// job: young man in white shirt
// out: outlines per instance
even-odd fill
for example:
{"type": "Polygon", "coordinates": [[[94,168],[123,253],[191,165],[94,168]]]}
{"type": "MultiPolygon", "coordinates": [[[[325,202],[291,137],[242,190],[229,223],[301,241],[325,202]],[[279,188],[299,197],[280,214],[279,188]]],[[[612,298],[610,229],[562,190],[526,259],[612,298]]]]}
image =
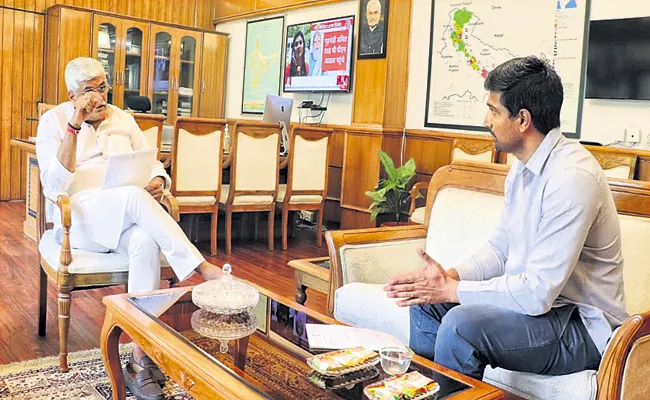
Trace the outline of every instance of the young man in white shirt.
{"type": "Polygon", "coordinates": [[[580,143],[565,138],[559,130],[563,91],[561,79],[548,63],[536,57],[512,59],[491,71],[485,82],[488,110],[484,125],[489,128],[498,151],[512,153],[519,160],[512,166],[505,183],[505,207],[496,230],[485,247],[459,265],[447,270],[421,250],[424,269],[390,279],[384,290],[402,306],[410,306],[410,346],[415,352],[450,368],[480,380],[487,365],[537,374],[558,375],[598,368],[602,354],[613,330],[627,318],[622,275],[623,261],[617,211],[607,180],[599,164],[580,143]]]}
{"type": "MultiPolygon", "coordinates": [[[[170,186],[171,180],[158,160],[152,164],[151,180],[145,188],[133,187],[119,187],[103,190],[102,185],[110,155],[133,152],[147,148],[146,139],[131,115],[107,102],[109,88],[102,64],[93,58],[78,58],[69,62],[64,73],[70,99],[42,115],[38,128],[36,148],[44,194],[51,201],[56,202],[59,194],[69,195],[73,223],[70,229],[70,243],[73,248],[96,252],[115,252],[125,254],[129,260],[129,292],[137,292],[158,289],[160,282],[160,264],[159,253],[163,253],[179,279],[184,280],[196,271],[208,280],[221,277],[221,269],[207,262],[173,219],[158,203],[163,194],[163,189],[170,186]]],[[[140,385],[134,385],[136,374],[125,374],[129,387],[138,398],[163,399],[163,394],[156,381],[163,381],[164,377],[160,371],[138,346],[134,346],[130,371],[138,371],[140,385]]],[[[56,207],[51,207],[50,217],[54,223],[55,236],[61,242],[62,232],[60,213],[56,207]]]]}

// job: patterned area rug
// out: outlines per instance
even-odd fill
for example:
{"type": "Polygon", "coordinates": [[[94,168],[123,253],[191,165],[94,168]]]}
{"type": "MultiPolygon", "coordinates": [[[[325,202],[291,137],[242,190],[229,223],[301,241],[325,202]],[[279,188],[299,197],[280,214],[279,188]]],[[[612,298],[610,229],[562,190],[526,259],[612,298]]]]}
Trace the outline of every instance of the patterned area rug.
{"type": "MultiPolygon", "coordinates": [[[[105,400],[112,399],[112,391],[99,349],[69,354],[70,373],[58,373],[58,357],[51,357],[0,366],[0,400],[60,400],[64,399],[87,400],[105,400]]],[[[307,399],[320,400],[341,398],[312,385],[308,380],[310,370],[305,362],[279,350],[268,342],[257,335],[252,335],[249,345],[246,364],[246,375],[273,399],[307,399]]],[[[185,331],[186,336],[204,350],[228,366],[233,367],[233,358],[231,354],[220,354],[217,342],[185,331]]],[[[180,386],[169,380],[164,389],[167,400],[192,400],[191,396],[184,392],[180,386]]],[[[131,351],[131,344],[119,347],[123,366],[131,351]]],[[[135,399],[127,390],[127,400],[135,399]]]]}
{"type": "MultiPolygon", "coordinates": [[[[57,400],[62,399],[89,400],[105,400],[112,399],[112,391],[108,376],[104,366],[100,349],[69,353],[70,373],[60,373],[58,368],[59,362],[57,356],[0,366],[0,399],[15,400],[57,400]]],[[[192,400],[191,396],[187,395],[179,385],[169,381],[164,389],[167,400],[192,400]]],[[[120,352],[123,365],[125,364],[131,351],[131,345],[121,345],[120,352]]],[[[127,400],[135,399],[127,389],[127,400]]]]}

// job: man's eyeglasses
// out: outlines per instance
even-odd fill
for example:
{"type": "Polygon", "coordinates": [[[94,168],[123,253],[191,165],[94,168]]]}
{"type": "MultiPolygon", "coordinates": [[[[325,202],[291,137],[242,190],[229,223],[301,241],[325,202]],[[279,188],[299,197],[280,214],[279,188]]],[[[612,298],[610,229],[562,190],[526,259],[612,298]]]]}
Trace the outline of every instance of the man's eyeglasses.
{"type": "Polygon", "coordinates": [[[86,94],[90,93],[91,92],[95,92],[100,94],[104,94],[108,91],[110,90],[110,86],[106,84],[103,84],[96,88],[88,88],[84,89],[83,93],[86,94]]]}

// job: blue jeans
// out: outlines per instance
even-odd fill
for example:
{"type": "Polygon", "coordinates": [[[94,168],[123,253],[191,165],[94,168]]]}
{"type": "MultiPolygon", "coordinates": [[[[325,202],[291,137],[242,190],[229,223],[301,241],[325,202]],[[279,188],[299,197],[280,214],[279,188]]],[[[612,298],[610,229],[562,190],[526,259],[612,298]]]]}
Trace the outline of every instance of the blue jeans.
{"type": "Polygon", "coordinates": [[[580,317],[576,306],[567,306],[556,308],[541,316],[531,316],[488,305],[460,305],[452,303],[414,306],[410,307],[410,347],[418,354],[435,362],[481,381],[486,366],[499,367],[509,370],[546,375],[562,375],[589,369],[598,369],[601,357],[580,317]]]}

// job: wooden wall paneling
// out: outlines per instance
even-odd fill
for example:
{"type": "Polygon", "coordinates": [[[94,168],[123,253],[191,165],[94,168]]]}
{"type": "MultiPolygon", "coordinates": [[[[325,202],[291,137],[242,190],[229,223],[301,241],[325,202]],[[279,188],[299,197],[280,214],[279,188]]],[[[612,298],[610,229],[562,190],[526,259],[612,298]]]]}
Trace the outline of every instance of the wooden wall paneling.
{"type": "Polygon", "coordinates": [[[342,170],[342,168],[329,166],[328,169],[328,177],[326,199],[340,202],[341,196],[342,170]]]}
{"type": "Polygon", "coordinates": [[[2,70],[0,74],[2,75],[0,86],[2,95],[0,100],[1,116],[0,169],[0,200],[6,200],[10,198],[11,186],[11,151],[8,146],[12,135],[12,117],[11,113],[12,99],[12,89],[13,51],[13,38],[15,33],[14,24],[14,17],[15,11],[8,9],[2,9],[3,28],[2,43],[2,70]]]}
{"type": "MultiPolygon", "coordinates": [[[[387,153],[393,160],[396,166],[399,167],[402,163],[407,161],[408,159],[402,156],[402,131],[394,131],[384,130],[382,144],[381,149],[387,153]]],[[[384,174],[383,167],[380,167],[383,176],[384,174]]]]}
{"type": "Polygon", "coordinates": [[[354,91],[352,124],[364,124],[381,126],[383,123],[385,100],[385,85],[387,64],[386,59],[368,59],[364,60],[356,60],[354,74],[354,91]]]}
{"type": "Polygon", "coordinates": [[[231,17],[236,15],[250,13],[255,10],[255,6],[256,0],[223,0],[219,1],[215,1],[215,4],[213,12],[213,19],[216,20],[222,19],[226,17],[231,17]]]}
{"type": "Polygon", "coordinates": [[[256,18],[271,14],[281,13],[302,8],[310,7],[341,2],[345,0],[244,0],[218,0],[215,5],[213,24],[243,18],[256,18]]]}
{"type": "Polygon", "coordinates": [[[324,221],[330,222],[334,222],[340,224],[341,218],[341,209],[339,201],[330,200],[326,200],[324,206],[324,213],[323,217],[324,221]]]}
{"type": "MultiPolygon", "coordinates": [[[[29,116],[33,117],[37,115],[37,103],[43,101],[44,58],[45,20],[45,16],[40,15],[35,16],[34,25],[34,70],[32,82],[33,104],[32,111],[29,116]]],[[[36,136],[37,132],[37,121],[30,121],[31,131],[30,136],[36,136]]]]}
{"type": "Polygon", "coordinates": [[[337,167],[342,168],[343,164],[343,158],[345,138],[345,131],[335,129],[332,134],[330,138],[332,142],[330,146],[329,153],[329,165],[337,167]]]}
{"type": "MultiPolygon", "coordinates": [[[[34,64],[35,48],[34,37],[35,19],[36,15],[30,12],[26,12],[24,16],[24,23],[25,29],[24,33],[23,64],[23,77],[34,77],[34,64]]],[[[28,139],[31,134],[31,123],[26,118],[36,114],[32,80],[24,78],[20,80],[23,87],[23,98],[21,102],[21,118],[19,122],[22,124],[21,134],[21,138],[28,139]]],[[[18,169],[18,193],[14,198],[18,199],[25,198],[26,190],[27,165],[25,152],[19,151],[19,156],[18,165],[14,164],[12,169],[18,169]]],[[[34,7],[34,3],[25,5],[34,7]]]]}
{"type": "Polygon", "coordinates": [[[650,181],[650,157],[646,156],[639,156],[635,173],[635,179],[640,180],[646,181],[650,181]]]}
{"type": "MultiPolygon", "coordinates": [[[[22,106],[24,93],[23,89],[24,73],[24,61],[25,12],[14,12],[14,19],[13,63],[12,71],[11,115],[11,138],[23,138],[23,129],[22,106]]],[[[10,149],[11,154],[9,167],[10,169],[10,186],[9,199],[16,199],[20,198],[21,187],[21,151],[14,149],[10,149]]],[[[10,148],[7,143],[3,143],[5,148],[10,148]]],[[[24,7],[24,2],[20,2],[19,6],[24,7]]]]}
{"type": "Polygon", "coordinates": [[[47,16],[47,23],[45,60],[49,60],[44,65],[44,101],[52,104],[56,101],[57,93],[59,69],[58,52],[58,41],[60,29],[60,15],[61,9],[53,9],[47,16]]]}
{"type": "Polygon", "coordinates": [[[451,159],[451,150],[453,141],[453,137],[438,137],[436,132],[419,131],[411,131],[407,130],[404,148],[405,153],[404,159],[414,158],[416,163],[416,172],[432,175],[439,167],[450,164],[451,159]]]}
{"type": "Polygon", "coordinates": [[[374,226],[374,222],[369,222],[370,213],[367,209],[371,203],[370,198],[365,195],[365,191],[372,190],[376,185],[380,174],[379,149],[381,149],[383,136],[381,130],[368,128],[351,128],[346,130],[341,189],[341,229],[347,229],[374,226]]]}
{"type": "Polygon", "coordinates": [[[406,120],[406,112],[408,89],[408,70],[410,45],[412,0],[398,0],[389,3],[390,10],[389,15],[387,46],[387,57],[386,86],[385,90],[386,102],[384,109],[383,127],[388,128],[404,128],[406,120]]]}

